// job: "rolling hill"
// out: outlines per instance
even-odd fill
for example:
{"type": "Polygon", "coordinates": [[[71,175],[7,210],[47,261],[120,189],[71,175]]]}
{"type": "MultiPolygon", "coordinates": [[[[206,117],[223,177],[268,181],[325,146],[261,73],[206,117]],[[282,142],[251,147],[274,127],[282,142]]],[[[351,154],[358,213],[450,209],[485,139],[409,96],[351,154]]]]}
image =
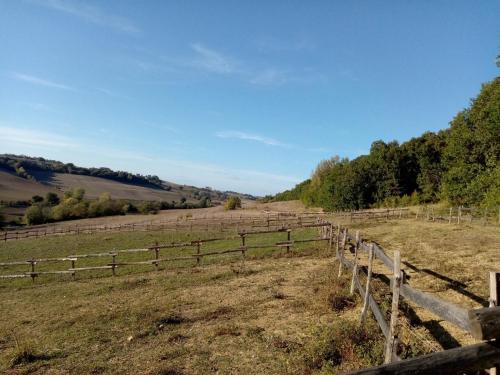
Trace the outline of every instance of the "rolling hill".
{"type": "Polygon", "coordinates": [[[246,199],[255,199],[252,195],[220,191],[207,188],[199,188],[187,185],[182,185],[160,180],[157,176],[134,175],[127,172],[116,172],[106,168],[84,168],[47,159],[5,154],[0,156],[0,202],[7,207],[4,212],[11,216],[22,215],[23,210],[19,209],[35,195],[45,196],[49,192],[54,192],[61,196],[66,191],[76,188],[83,188],[87,199],[96,199],[104,192],[109,193],[113,198],[134,201],[153,201],[180,202],[183,198],[189,203],[197,203],[204,197],[210,198],[213,203],[217,204],[225,200],[228,195],[236,195],[246,199]]]}

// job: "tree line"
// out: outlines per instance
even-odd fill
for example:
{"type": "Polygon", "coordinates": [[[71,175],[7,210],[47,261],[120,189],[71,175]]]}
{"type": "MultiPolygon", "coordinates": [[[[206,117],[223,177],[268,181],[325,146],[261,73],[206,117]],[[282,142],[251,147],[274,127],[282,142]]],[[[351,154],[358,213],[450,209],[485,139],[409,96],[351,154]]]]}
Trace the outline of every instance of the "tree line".
{"type": "Polygon", "coordinates": [[[172,187],[168,185],[163,185],[162,181],[157,175],[148,175],[134,174],[123,171],[114,171],[107,167],[95,168],[88,168],[76,166],[72,163],[63,163],[59,161],[45,159],[41,157],[33,157],[21,155],[4,154],[0,156],[0,167],[8,170],[18,175],[19,177],[36,180],[35,176],[31,174],[31,171],[47,171],[57,173],[64,173],[80,175],[84,175],[109,179],[121,182],[139,185],[149,185],[169,191],[172,187]]]}
{"type": "Polygon", "coordinates": [[[449,128],[436,133],[430,131],[401,144],[396,141],[386,142],[379,140],[372,143],[369,154],[360,156],[352,160],[335,156],[318,164],[311,177],[291,189],[265,198],[276,201],[301,199],[306,205],[322,207],[328,210],[338,210],[361,209],[371,207],[406,205],[444,201],[452,205],[490,207],[500,206],[500,78],[496,77],[493,81],[483,84],[480,92],[476,98],[472,99],[469,107],[459,112],[450,123],[449,128]]]}
{"type": "Polygon", "coordinates": [[[102,193],[98,200],[89,200],[85,199],[85,190],[81,188],[75,188],[65,192],[62,200],[56,193],[48,193],[45,197],[37,196],[33,196],[31,200],[31,206],[26,209],[24,216],[24,223],[28,225],[33,225],[68,220],[106,216],[123,215],[131,213],[154,214],[160,210],[169,209],[206,208],[211,206],[211,202],[209,198],[205,197],[196,203],[189,203],[184,197],[178,202],[154,201],[132,202],[127,200],[117,199],[112,199],[110,193],[102,193]]]}

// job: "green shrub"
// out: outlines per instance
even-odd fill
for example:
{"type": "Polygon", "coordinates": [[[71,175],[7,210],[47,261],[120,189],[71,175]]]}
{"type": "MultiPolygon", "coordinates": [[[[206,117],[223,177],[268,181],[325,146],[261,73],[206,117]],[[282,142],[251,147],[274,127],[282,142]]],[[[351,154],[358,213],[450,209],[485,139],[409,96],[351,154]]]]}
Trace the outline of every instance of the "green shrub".
{"type": "Polygon", "coordinates": [[[143,214],[155,214],[161,209],[161,205],[159,202],[151,201],[145,201],[140,204],[138,208],[139,212],[143,214]]]}
{"type": "Polygon", "coordinates": [[[224,207],[226,211],[227,210],[234,210],[242,207],[240,198],[236,196],[230,196],[227,200],[224,207]]]}
{"type": "Polygon", "coordinates": [[[27,208],[25,212],[23,221],[28,225],[36,225],[45,223],[49,220],[50,216],[50,211],[47,211],[43,206],[39,205],[34,205],[28,208],[27,208]]]}

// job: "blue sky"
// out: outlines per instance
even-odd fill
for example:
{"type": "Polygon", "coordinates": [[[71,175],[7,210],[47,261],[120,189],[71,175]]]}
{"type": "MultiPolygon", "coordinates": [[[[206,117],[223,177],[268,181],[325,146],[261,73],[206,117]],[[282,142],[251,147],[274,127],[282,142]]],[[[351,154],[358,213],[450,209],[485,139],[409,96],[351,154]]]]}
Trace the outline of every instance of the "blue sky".
{"type": "Polygon", "coordinates": [[[319,160],[338,155],[352,158],[367,152],[376,139],[405,141],[428,130],[435,131],[446,127],[456,112],[467,106],[470,98],[477,94],[481,84],[499,75],[494,61],[500,46],[500,1],[124,1],[0,0],[0,152],[41,156],[85,166],[103,166],[145,174],[156,174],[168,181],[264,195],[284,190],[307,178],[319,160]]]}

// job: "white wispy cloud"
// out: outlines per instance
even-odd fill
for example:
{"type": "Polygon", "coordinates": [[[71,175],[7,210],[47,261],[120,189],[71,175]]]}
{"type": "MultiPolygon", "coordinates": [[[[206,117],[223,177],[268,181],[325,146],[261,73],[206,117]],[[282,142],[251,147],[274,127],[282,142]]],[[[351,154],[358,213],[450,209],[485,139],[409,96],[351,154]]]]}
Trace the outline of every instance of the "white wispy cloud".
{"type": "Polygon", "coordinates": [[[0,126],[0,145],[4,142],[9,143],[7,144],[14,143],[20,145],[47,148],[62,148],[66,149],[70,148],[73,149],[79,145],[74,141],[64,136],[47,132],[42,132],[37,130],[16,128],[9,126],[0,126]]]}
{"type": "Polygon", "coordinates": [[[236,131],[231,130],[229,131],[218,131],[215,135],[220,138],[229,138],[245,140],[253,141],[261,143],[272,146],[286,147],[288,148],[292,146],[288,144],[275,139],[255,134],[245,133],[246,132],[236,131]]]}
{"type": "Polygon", "coordinates": [[[66,0],[32,0],[32,2],[45,7],[72,15],[89,22],[102,26],[107,27],[119,32],[130,34],[137,34],[141,33],[141,29],[128,19],[124,17],[106,13],[101,8],[94,6],[82,1],[66,0]]]}
{"type": "Polygon", "coordinates": [[[239,73],[240,71],[237,67],[238,63],[233,59],[213,49],[207,47],[199,43],[195,43],[191,45],[191,49],[196,53],[196,57],[193,60],[191,64],[194,66],[214,73],[223,74],[239,73]]]}
{"type": "Polygon", "coordinates": [[[42,86],[59,89],[63,90],[76,91],[76,89],[68,85],[56,82],[42,78],[26,74],[14,72],[11,75],[12,78],[29,83],[42,86]]]}
{"type": "Polygon", "coordinates": [[[266,145],[298,150],[306,152],[321,153],[328,153],[331,151],[324,147],[306,147],[294,144],[287,143],[271,138],[256,134],[249,133],[238,131],[230,130],[228,131],[220,131],[215,133],[215,136],[219,138],[237,139],[258,142],[266,145]]]}
{"type": "MultiPolygon", "coordinates": [[[[128,170],[139,173],[148,173],[155,174],[168,181],[190,184],[197,186],[212,186],[219,189],[246,192],[254,194],[269,194],[278,192],[290,187],[303,180],[295,176],[250,169],[238,168],[217,164],[207,163],[200,160],[190,160],[158,157],[142,153],[142,151],[117,148],[112,145],[104,143],[95,138],[78,137],[74,139],[58,133],[31,128],[22,128],[17,125],[0,122],[0,149],[8,152],[47,157],[86,166],[99,166],[106,165],[112,168],[128,170]],[[147,170],[143,169],[147,164],[147,170]]],[[[278,141],[267,138],[249,136],[253,140],[262,141],[274,144],[278,141]]]]}

